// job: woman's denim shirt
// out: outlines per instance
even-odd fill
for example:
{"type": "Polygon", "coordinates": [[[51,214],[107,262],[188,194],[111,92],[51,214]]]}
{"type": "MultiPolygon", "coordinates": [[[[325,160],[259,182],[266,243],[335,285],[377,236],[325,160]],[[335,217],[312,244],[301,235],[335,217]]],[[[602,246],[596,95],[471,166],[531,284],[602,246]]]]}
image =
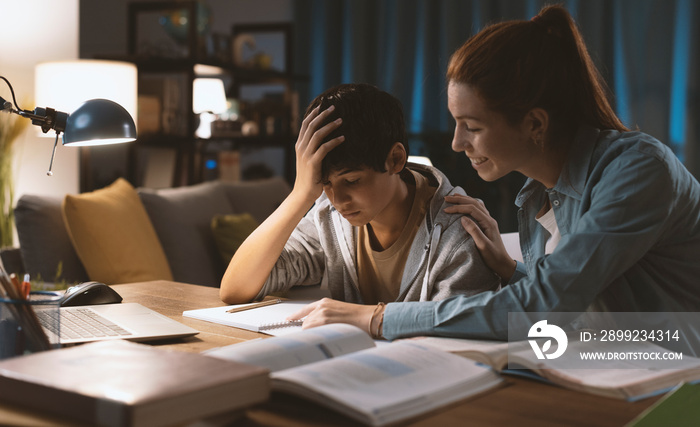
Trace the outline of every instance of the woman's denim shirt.
{"type": "Polygon", "coordinates": [[[520,240],[524,262],[519,264],[508,285],[496,292],[486,292],[470,297],[458,296],[439,302],[410,302],[387,305],[382,332],[387,339],[420,335],[438,335],[462,337],[508,339],[508,312],[581,312],[588,311],[649,312],[700,311],[700,186],[669,148],[650,136],[639,132],[600,131],[592,128],[582,128],[578,133],[556,187],[548,189],[538,182],[528,179],[517,197],[520,240]],[[549,198],[562,238],[553,254],[544,255],[544,247],[548,234],[534,219],[548,197],[549,198]]]}

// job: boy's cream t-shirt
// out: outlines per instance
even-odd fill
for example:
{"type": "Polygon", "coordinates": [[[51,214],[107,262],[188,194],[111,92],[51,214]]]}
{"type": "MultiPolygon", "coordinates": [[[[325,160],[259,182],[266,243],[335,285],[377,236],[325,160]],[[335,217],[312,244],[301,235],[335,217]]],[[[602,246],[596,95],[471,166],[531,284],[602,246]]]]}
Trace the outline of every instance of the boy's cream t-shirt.
{"type": "Polygon", "coordinates": [[[357,266],[360,291],[365,304],[375,304],[379,302],[392,302],[396,300],[399,293],[404,267],[416,233],[422,223],[430,201],[437,188],[429,186],[428,179],[419,173],[409,170],[412,174],[416,189],[410,215],[398,240],[390,247],[382,251],[375,251],[371,248],[369,224],[357,228],[357,266]]]}

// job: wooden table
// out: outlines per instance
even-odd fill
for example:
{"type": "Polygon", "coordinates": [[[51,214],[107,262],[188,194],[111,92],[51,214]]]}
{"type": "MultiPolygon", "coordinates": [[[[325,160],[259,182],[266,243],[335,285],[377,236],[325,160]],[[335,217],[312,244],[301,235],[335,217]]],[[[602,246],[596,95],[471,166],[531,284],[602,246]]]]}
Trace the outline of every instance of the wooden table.
{"type": "MultiPolygon", "coordinates": [[[[577,392],[523,378],[505,376],[504,386],[412,420],[404,425],[432,427],[437,426],[461,426],[467,424],[482,426],[511,426],[524,424],[542,426],[622,426],[654,402],[656,397],[636,402],[629,402],[577,392]]],[[[221,306],[217,288],[206,287],[166,281],[115,285],[114,289],[121,294],[125,302],[137,302],[200,331],[198,335],[183,339],[154,342],[156,346],[184,351],[195,352],[257,338],[265,337],[265,335],[189,318],[181,317],[184,310],[221,306]]],[[[235,426],[345,426],[358,425],[353,420],[319,406],[291,396],[274,393],[269,402],[247,410],[242,418],[236,420],[235,426]]],[[[74,426],[75,423],[25,411],[0,403],[0,424],[23,426],[74,426]]]]}

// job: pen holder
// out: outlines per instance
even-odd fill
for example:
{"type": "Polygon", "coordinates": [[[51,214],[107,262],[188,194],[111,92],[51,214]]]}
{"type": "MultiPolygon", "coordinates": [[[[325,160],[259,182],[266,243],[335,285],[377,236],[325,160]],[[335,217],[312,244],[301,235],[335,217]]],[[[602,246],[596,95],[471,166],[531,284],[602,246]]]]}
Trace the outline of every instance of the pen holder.
{"type": "Polygon", "coordinates": [[[51,292],[37,291],[31,292],[28,299],[10,299],[0,298],[0,359],[3,359],[60,347],[60,320],[59,313],[61,295],[51,292]],[[42,322],[47,328],[42,327],[42,322]]]}

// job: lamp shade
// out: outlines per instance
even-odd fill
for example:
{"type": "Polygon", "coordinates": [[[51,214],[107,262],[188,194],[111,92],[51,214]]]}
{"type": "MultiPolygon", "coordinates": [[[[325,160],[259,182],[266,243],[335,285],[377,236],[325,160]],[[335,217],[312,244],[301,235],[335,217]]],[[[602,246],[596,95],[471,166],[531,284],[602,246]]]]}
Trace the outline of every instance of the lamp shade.
{"type": "MultiPolygon", "coordinates": [[[[138,73],[135,64],[120,61],[79,59],[73,60],[46,62],[38,64],[35,69],[35,105],[39,107],[50,107],[71,114],[85,102],[94,99],[107,99],[115,102],[125,108],[134,119],[137,117],[137,83],[138,73]]],[[[41,135],[51,137],[50,133],[41,135]]]]}
{"type": "Polygon", "coordinates": [[[104,99],[93,99],[85,102],[68,117],[63,135],[63,145],[72,146],[78,146],[101,145],[127,142],[135,140],[137,136],[135,124],[127,110],[115,102],[104,99]]]}
{"type": "Polygon", "coordinates": [[[224,112],[228,109],[224,84],[222,80],[218,78],[196,78],[193,82],[193,112],[197,114],[207,112],[218,114],[224,112]]]}

